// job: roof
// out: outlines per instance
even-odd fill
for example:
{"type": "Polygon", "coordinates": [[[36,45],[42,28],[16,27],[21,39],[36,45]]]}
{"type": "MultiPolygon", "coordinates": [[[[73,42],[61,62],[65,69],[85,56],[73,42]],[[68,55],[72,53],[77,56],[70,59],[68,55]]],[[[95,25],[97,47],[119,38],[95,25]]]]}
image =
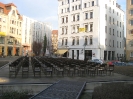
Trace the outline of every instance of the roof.
{"type": "Polygon", "coordinates": [[[9,4],[5,4],[5,6],[11,6],[18,7],[16,5],[12,3],[7,3],[9,4]]]}
{"type": "Polygon", "coordinates": [[[54,30],[53,29],[52,34],[54,34],[58,35],[58,30],[54,30]]]}
{"type": "MultiPolygon", "coordinates": [[[[1,2],[0,3],[0,8],[3,8],[4,15],[5,13],[7,16],[10,11],[10,9],[7,9],[7,7],[12,6],[16,7],[16,5],[12,3],[4,4],[1,2]]],[[[21,19],[22,21],[22,17],[19,13],[18,10],[16,10],[16,11],[18,15],[20,20],[21,19]]]]}

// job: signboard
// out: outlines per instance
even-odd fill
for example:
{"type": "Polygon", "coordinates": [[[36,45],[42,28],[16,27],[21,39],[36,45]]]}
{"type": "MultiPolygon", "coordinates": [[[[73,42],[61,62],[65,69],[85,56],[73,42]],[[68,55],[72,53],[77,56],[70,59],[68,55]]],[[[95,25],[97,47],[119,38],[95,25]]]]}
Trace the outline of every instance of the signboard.
{"type": "Polygon", "coordinates": [[[85,32],[85,28],[79,28],[79,32],[85,32]]]}
{"type": "Polygon", "coordinates": [[[4,32],[0,32],[0,36],[6,36],[6,33],[4,32]]]}

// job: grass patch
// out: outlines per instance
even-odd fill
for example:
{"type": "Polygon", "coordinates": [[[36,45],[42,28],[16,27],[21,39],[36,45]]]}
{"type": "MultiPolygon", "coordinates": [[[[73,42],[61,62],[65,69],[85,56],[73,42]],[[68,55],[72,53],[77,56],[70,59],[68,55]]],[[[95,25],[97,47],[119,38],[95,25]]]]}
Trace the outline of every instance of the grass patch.
{"type": "Polygon", "coordinates": [[[79,99],[92,99],[92,93],[88,92],[83,92],[85,93],[82,93],[79,99]]]}
{"type": "Polygon", "coordinates": [[[29,99],[32,95],[32,91],[30,90],[24,90],[20,91],[12,90],[7,90],[3,92],[2,93],[0,99],[29,99]]]}
{"type": "Polygon", "coordinates": [[[92,99],[133,99],[133,84],[119,83],[113,83],[109,84],[103,84],[102,86],[94,88],[94,92],[92,94],[92,99]]]}
{"type": "Polygon", "coordinates": [[[116,73],[118,73],[124,75],[133,77],[133,66],[115,66],[114,71],[116,73]]]}
{"type": "Polygon", "coordinates": [[[10,62],[8,61],[0,61],[0,67],[4,66],[6,64],[10,62]]]}

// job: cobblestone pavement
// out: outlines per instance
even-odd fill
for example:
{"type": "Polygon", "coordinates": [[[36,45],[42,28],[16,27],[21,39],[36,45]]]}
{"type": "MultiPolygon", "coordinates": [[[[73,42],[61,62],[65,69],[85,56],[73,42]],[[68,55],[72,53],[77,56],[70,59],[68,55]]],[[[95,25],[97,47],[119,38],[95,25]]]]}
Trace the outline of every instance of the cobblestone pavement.
{"type": "MultiPolygon", "coordinates": [[[[60,75],[60,76],[53,75],[52,77],[50,76],[43,75],[45,74],[43,73],[42,72],[41,77],[37,76],[39,77],[34,77],[32,69],[32,65],[31,67],[30,65],[29,76],[28,78],[22,78],[22,73],[21,68],[16,78],[9,78],[9,66],[7,65],[5,66],[4,67],[0,69],[0,84],[16,83],[53,83],[61,80],[76,81],[94,82],[105,81],[133,81],[133,77],[125,76],[120,74],[114,73],[114,75],[108,76],[110,75],[98,76],[100,75],[92,76],[82,76],[84,77],[76,76],[69,76],[69,77],[65,75],[64,77],[60,75]]],[[[17,59],[19,57],[7,57],[5,58],[0,58],[0,60],[9,60],[10,62],[17,59]]]]}

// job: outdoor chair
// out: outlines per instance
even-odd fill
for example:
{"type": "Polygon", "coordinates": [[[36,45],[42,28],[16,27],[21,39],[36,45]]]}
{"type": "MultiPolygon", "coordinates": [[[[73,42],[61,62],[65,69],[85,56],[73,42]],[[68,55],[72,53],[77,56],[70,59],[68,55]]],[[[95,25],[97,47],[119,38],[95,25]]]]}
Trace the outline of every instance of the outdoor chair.
{"type": "Polygon", "coordinates": [[[114,65],[109,65],[107,69],[107,70],[109,73],[110,76],[113,72],[114,70],[114,65]]]}

